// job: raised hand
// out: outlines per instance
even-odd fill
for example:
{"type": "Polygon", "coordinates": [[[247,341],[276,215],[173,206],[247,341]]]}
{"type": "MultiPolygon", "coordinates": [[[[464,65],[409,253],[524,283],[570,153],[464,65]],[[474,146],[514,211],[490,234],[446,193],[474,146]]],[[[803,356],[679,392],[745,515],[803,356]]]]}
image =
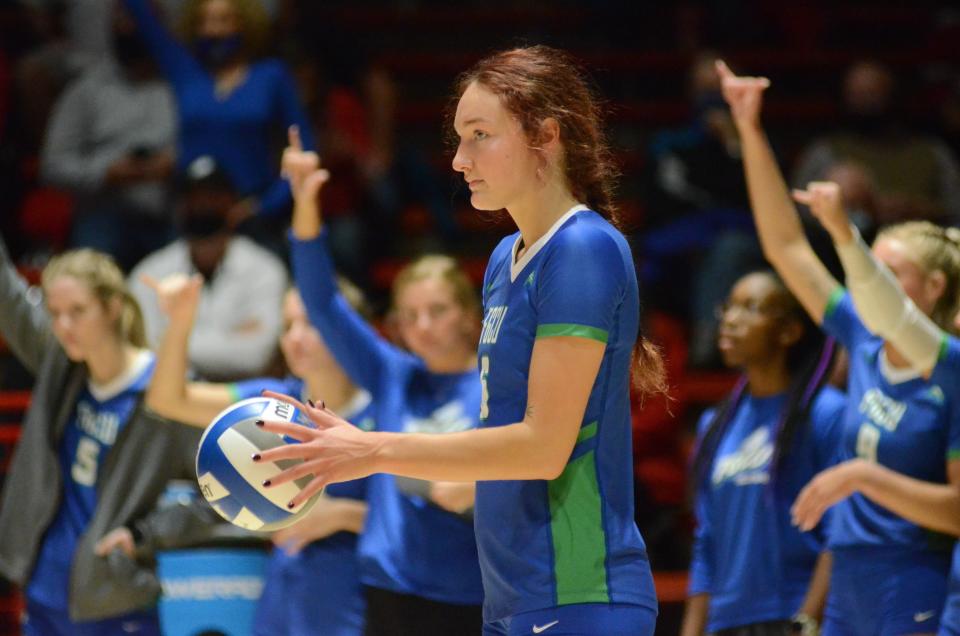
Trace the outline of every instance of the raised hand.
{"type": "Polygon", "coordinates": [[[736,76],[722,60],[716,60],[716,68],[721,80],[722,93],[731,110],[731,114],[738,128],[745,126],[758,126],[762,104],[763,93],[770,85],[769,79],[761,77],[736,76]]]}
{"type": "Polygon", "coordinates": [[[811,212],[829,233],[836,243],[848,243],[853,237],[849,219],[843,205],[842,193],[838,184],[833,182],[810,182],[805,190],[793,190],[792,195],[794,200],[809,207],[811,212]]]}
{"type": "Polygon", "coordinates": [[[316,152],[303,150],[299,132],[297,126],[291,126],[288,131],[288,146],[284,151],[282,157],[281,173],[290,183],[292,194],[296,202],[315,202],[322,186],[330,178],[330,173],[320,167],[320,158],[316,152]]]}
{"type": "Polygon", "coordinates": [[[378,449],[377,434],[363,432],[325,407],[322,402],[319,406],[307,405],[292,397],[265,390],[263,395],[286,402],[301,411],[316,428],[288,422],[258,421],[257,425],[267,431],[287,436],[300,442],[278,447],[263,452],[253,461],[265,462],[300,458],[302,462],[270,478],[270,487],[298,479],[313,474],[314,478],[287,506],[294,508],[311,497],[328,484],[366,477],[374,472],[373,457],[378,449]]]}
{"type": "Polygon", "coordinates": [[[173,274],[158,280],[148,275],[143,275],[140,280],[156,293],[161,311],[173,322],[192,324],[199,304],[200,293],[203,282],[203,277],[197,273],[191,276],[184,274],[173,274]]]}

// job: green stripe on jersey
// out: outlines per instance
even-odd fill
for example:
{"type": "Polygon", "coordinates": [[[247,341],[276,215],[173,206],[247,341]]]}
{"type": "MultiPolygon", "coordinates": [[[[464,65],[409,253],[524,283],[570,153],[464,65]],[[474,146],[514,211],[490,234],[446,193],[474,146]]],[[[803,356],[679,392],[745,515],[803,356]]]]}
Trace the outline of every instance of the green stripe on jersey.
{"type": "Polygon", "coordinates": [[[598,488],[595,451],[591,450],[568,464],[561,475],[548,483],[557,605],[565,605],[583,603],[610,603],[606,572],[606,542],[602,516],[602,504],[598,488]]]}
{"type": "Polygon", "coordinates": [[[824,311],[823,318],[824,319],[828,318],[834,311],[847,291],[845,287],[841,286],[837,286],[831,293],[829,297],[824,311]]]}
{"type": "Polygon", "coordinates": [[[606,344],[608,340],[608,332],[604,330],[584,325],[559,323],[552,324],[542,324],[537,327],[536,338],[546,337],[569,336],[586,338],[595,340],[600,342],[606,344]]]}
{"type": "Polygon", "coordinates": [[[945,359],[948,352],[949,340],[948,334],[941,332],[941,340],[937,360],[942,361],[945,359]]]}
{"type": "Polygon", "coordinates": [[[232,402],[240,401],[240,393],[238,387],[236,383],[230,383],[226,385],[232,402]]]}
{"type": "Polygon", "coordinates": [[[584,441],[591,439],[596,436],[598,424],[599,422],[595,421],[588,424],[580,429],[576,442],[578,444],[584,441]]]}
{"type": "Polygon", "coordinates": [[[953,449],[948,451],[947,456],[947,460],[950,461],[956,460],[960,460],[960,449],[953,449]]]}

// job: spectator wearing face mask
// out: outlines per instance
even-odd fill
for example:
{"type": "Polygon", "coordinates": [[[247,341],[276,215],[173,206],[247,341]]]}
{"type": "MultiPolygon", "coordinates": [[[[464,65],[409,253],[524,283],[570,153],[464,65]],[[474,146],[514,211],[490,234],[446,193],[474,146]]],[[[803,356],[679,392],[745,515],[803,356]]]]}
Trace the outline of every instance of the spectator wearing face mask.
{"type": "Polygon", "coordinates": [[[282,329],[281,318],[276,310],[288,285],[288,279],[284,265],[276,256],[245,237],[233,234],[229,221],[230,210],[236,205],[239,195],[227,175],[211,157],[201,157],[193,161],[180,179],[180,200],[176,216],[181,238],[144,259],[131,273],[130,288],[143,309],[148,342],[156,347],[166,327],[166,319],[157,302],[156,294],[143,282],[144,276],[159,280],[174,274],[201,274],[204,279],[195,326],[189,345],[190,366],[205,380],[230,381],[263,374],[273,358],[282,329]]]}
{"type": "Polygon", "coordinates": [[[162,247],[173,238],[172,221],[170,217],[170,178],[173,174],[176,127],[176,111],[170,87],[158,75],[154,64],[129,15],[117,6],[112,19],[112,54],[91,68],[68,88],[55,107],[43,146],[41,168],[44,180],[73,194],[76,200],[70,242],[73,247],[90,247],[112,255],[124,271],[128,271],[145,255],[162,247]]]}
{"type": "Polygon", "coordinates": [[[279,174],[277,157],[271,150],[275,139],[282,141],[289,125],[297,125],[307,147],[313,149],[313,138],[291,75],[284,64],[276,59],[258,57],[264,48],[269,26],[267,14],[258,0],[188,0],[182,8],[181,19],[182,41],[178,41],[167,29],[147,0],[122,0],[133,16],[150,51],[173,86],[179,111],[178,167],[183,169],[199,156],[211,155],[233,182],[240,196],[228,215],[233,226],[254,215],[273,216],[286,213],[291,205],[290,189],[279,174]]]}

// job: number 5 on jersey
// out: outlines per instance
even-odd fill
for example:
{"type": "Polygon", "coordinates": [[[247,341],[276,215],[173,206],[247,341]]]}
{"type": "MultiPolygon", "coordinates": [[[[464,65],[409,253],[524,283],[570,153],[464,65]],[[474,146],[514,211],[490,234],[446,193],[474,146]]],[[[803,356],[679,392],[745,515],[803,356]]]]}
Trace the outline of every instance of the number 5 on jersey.
{"type": "Polygon", "coordinates": [[[877,462],[877,450],[880,438],[880,430],[868,422],[863,422],[858,432],[856,444],[856,450],[857,456],[872,462],[877,462]]]}
{"type": "Polygon", "coordinates": [[[72,466],[71,475],[75,482],[84,486],[93,487],[96,481],[100,448],[100,444],[96,441],[88,437],[81,437],[78,444],[75,460],[72,466]]]}

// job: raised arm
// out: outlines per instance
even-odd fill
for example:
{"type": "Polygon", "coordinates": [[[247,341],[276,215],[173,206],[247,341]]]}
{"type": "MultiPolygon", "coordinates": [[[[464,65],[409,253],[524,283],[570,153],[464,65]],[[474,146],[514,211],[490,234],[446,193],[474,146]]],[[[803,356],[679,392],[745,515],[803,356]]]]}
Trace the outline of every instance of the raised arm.
{"type": "Polygon", "coordinates": [[[18,273],[10,259],[5,244],[0,239],[0,333],[19,360],[30,371],[36,375],[39,370],[44,353],[54,342],[48,315],[42,303],[42,297],[39,293],[33,298],[28,292],[28,285],[18,273]]]}
{"type": "Polygon", "coordinates": [[[291,229],[291,259],[296,283],[311,323],[316,327],[339,364],[347,373],[353,382],[378,396],[385,368],[393,357],[403,355],[375,332],[349,305],[337,289],[333,266],[321,232],[322,216],[318,202],[319,191],[329,178],[329,172],[319,168],[319,158],[317,153],[303,150],[298,130],[294,127],[290,131],[290,145],[283,153],[283,173],[289,181],[294,200],[294,210],[291,229]]]}
{"type": "Polygon", "coordinates": [[[198,427],[206,427],[216,415],[234,401],[228,384],[187,382],[188,360],[188,344],[198,305],[202,280],[200,276],[173,275],[159,282],[146,276],[143,282],[157,293],[161,308],[169,317],[168,327],[163,336],[157,352],[156,368],[145,397],[147,407],[163,417],[198,427]]]}
{"type": "Polygon", "coordinates": [[[805,235],[798,215],[760,120],[763,93],[770,84],[766,78],[736,77],[723,62],[717,61],[717,69],[722,81],[723,96],[729,105],[740,136],[747,186],[754,217],[764,254],[816,323],[821,323],[831,295],[839,285],[815,254],[805,235]]]}
{"type": "Polygon", "coordinates": [[[805,191],[794,191],[796,200],[809,206],[812,213],[830,234],[844,269],[847,287],[863,322],[869,329],[891,343],[920,374],[928,375],[937,363],[947,336],[932,320],[921,311],[907,295],[891,271],[873,255],[849,220],[843,206],[842,194],[838,185],[830,182],[811,182],[805,191]]]}
{"type": "Polygon", "coordinates": [[[148,0],[122,0],[124,6],[136,23],[138,33],[147,45],[158,64],[170,82],[175,84],[179,78],[186,74],[200,69],[199,64],[188,51],[182,43],[177,40],[162,21],[155,9],[148,0]]]}

